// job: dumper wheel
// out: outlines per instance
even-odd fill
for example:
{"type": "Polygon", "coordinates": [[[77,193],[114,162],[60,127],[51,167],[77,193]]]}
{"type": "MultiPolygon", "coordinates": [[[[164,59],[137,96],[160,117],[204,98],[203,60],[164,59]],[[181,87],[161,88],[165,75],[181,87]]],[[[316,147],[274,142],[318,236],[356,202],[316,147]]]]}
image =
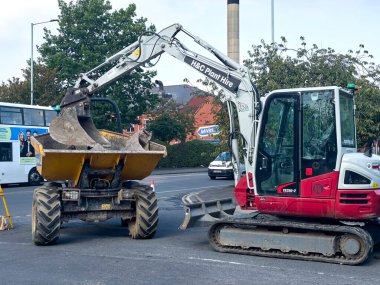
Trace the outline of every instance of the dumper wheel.
{"type": "Polygon", "coordinates": [[[35,189],[33,197],[32,210],[32,236],[33,242],[37,245],[49,245],[53,244],[57,242],[59,238],[61,221],[61,206],[59,193],[56,186],[48,186],[44,185],[35,189]]]}
{"type": "Polygon", "coordinates": [[[155,193],[152,188],[148,186],[141,185],[134,188],[136,191],[136,212],[135,217],[131,219],[128,223],[129,235],[134,239],[147,239],[152,238],[155,234],[157,229],[158,219],[158,208],[157,199],[155,193]]]}

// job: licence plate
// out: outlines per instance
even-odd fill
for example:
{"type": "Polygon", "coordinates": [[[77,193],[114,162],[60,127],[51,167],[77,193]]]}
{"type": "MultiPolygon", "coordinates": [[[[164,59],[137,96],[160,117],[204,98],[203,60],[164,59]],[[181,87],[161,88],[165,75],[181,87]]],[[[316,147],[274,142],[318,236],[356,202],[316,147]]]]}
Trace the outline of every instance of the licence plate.
{"type": "Polygon", "coordinates": [[[111,210],[112,209],[112,205],[110,204],[102,204],[101,207],[102,210],[111,210]]]}
{"type": "Polygon", "coordinates": [[[214,173],[222,173],[222,171],[220,170],[214,170],[214,173]]]}

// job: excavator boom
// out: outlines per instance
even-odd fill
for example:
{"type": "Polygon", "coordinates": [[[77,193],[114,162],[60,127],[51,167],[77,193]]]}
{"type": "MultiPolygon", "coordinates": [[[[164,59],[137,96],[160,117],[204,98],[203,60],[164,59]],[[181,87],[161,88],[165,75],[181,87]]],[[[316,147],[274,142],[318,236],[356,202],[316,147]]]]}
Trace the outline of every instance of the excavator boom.
{"type": "Polygon", "coordinates": [[[246,165],[247,171],[252,171],[250,162],[254,152],[253,148],[261,105],[257,91],[250,78],[247,68],[233,61],[207,42],[185,30],[180,24],[174,24],[157,33],[148,32],[140,37],[136,42],[131,44],[108,58],[101,64],[89,71],[80,75],[73,89],[68,90],[61,103],[61,113],[59,117],[50,127],[52,138],[62,144],[101,149],[109,147],[109,142],[100,135],[92,122],[89,105],[89,99],[95,92],[123,76],[127,75],[139,67],[149,67],[150,61],[166,53],[183,62],[218,84],[224,92],[224,99],[228,105],[232,137],[235,185],[241,177],[240,170],[239,151],[237,141],[240,137],[244,142],[244,161],[246,165]],[[193,39],[195,43],[213,55],[217,60],[212,60],[187,48],[177,37],[179,32],[193,39]],[[239,129],[234,126],[235,114],[235,109],[241,125],[246,127],[239,129]]]}

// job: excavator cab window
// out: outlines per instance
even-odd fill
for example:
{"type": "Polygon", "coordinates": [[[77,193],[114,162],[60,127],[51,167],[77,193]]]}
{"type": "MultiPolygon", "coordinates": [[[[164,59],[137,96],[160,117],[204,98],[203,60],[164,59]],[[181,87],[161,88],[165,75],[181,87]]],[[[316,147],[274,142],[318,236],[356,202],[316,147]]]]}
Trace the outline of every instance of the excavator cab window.
{"type": "Polygon", "coordinates": [[[298,155],[297,155],[299,131],[297,126],[299,123],[298,113],[299,99],[299,93],[272,94],[265,105],[263,116],[263,123],[260,131],[259,144],[259,154],[257,158],[256,169],[256,178],[258,193],[261,195],[298,195],[298,155]]]}
{"type": "Polygon", "coordinates": [[[301,175],[302,178],[306,178],[331,172],[334,170],[336,163],[337,155],[336,122],[334,96],[334,90],[323,90],[321,91],[309,91],[301,93],[302,103],[302,122],[301,175]]]}
{"type": "Polygon", "coordinates": [[[299,196],[299,180],[332,172],[335,168],[337,159],[336,117],[335,113],[334,90],[311,90],[297,93],[273,93],[267,100],[264,111],[262,125],[259,134],[259,146],[256,167],[256,180],[258,193],[262,195],[299,196]]]}
{"type": "Polygon", "coordinates": [[[341,137],[342,147],[352,148],[356,148],[355,120],[354,115],[354,104],[353,95],[342,90],[339,91],[340,113],[341,137]]]}

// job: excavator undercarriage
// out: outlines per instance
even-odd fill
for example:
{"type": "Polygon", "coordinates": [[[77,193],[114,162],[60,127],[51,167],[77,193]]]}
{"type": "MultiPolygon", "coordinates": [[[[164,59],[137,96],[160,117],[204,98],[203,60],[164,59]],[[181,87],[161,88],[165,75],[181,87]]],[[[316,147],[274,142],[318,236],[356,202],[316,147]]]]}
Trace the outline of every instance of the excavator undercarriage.
{"type": "Polygon", "coordinates": [[[264,215],[257,213],[255,217],[249,219],[245,218],[239,219],[226,219],[225,221],[216,223],[209,229],[209,240],[211,245],[216,251],[223,252],[283,258],[317,261],[350,265],[360,264],[367,260],[373,249],[374,242],[368,229],[360,227],[347,226],[336,224],[326,224],[292,220],[285,220],[272,216],[264,215]]]}
{"type": "Polygon", "coordinates": [[[325,219],[327,220],[275,216],[254,211],[247,213],[236,211],[237,204],[233,196],[233,189],[229,188],[188,194],[182,200],[185,210],[185,218],[180,229],[201,226],[209,226],[208,237],[211,247],[218,252],[303,260],[352,265],[364,263],[372,253],[374,245],[380,241],[379,228],[377,220],[362,222],[348,222],[325,219]]]}

